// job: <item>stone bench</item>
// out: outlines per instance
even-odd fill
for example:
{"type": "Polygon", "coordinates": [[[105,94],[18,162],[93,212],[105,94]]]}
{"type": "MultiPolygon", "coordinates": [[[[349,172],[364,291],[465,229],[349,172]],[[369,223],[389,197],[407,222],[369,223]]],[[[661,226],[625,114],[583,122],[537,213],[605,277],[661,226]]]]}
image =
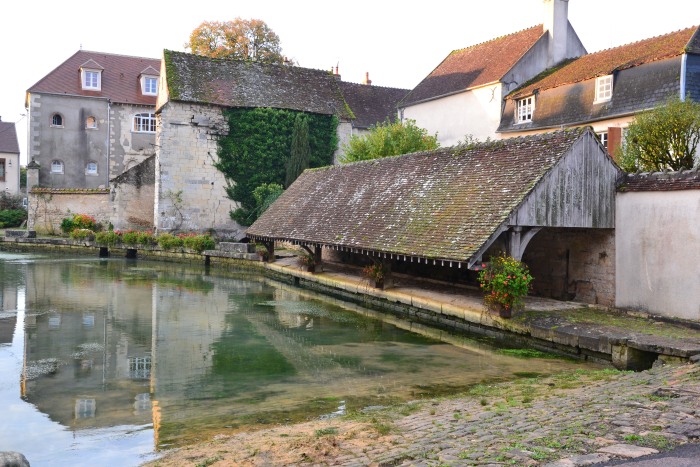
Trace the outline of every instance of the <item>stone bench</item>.
{"type": "Polygon", "coordinates": [[[13,230],[9,229],[5,231],[5,238],[36,238],[36,231],[23,229],[21,230],[13,230]]]}

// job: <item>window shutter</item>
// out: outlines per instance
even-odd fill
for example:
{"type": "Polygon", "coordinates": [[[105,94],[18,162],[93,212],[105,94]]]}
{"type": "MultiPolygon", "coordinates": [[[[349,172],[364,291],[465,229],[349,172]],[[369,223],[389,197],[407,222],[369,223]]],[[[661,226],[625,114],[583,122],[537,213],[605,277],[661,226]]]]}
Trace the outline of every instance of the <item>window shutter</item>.
{"type": "Polygon", "coordinates": [[[610,155],[614,156],[617,149],[621,145],[622,129],[619,127],[608,127],[608,151],[610,155]]]}

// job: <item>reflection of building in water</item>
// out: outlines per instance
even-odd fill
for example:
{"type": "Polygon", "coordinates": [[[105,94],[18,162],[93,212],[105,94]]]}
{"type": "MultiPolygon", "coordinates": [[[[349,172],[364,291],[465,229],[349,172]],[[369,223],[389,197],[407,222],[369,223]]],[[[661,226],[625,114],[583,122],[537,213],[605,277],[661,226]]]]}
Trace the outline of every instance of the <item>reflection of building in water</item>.
{"type": "Polygon", "coordinates": [[[16,315],[9,316],[5,317],[2,316],[2,311],[0,311],[0,344],[8,344],[12,343],[13,336],[16,324],[17,319],[16,315]]]}

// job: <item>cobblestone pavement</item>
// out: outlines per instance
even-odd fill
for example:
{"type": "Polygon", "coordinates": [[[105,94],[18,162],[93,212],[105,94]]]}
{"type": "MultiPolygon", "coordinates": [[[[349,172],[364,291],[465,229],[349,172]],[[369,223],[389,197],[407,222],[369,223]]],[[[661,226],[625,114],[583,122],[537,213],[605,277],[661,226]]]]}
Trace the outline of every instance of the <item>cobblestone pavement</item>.
{"type": "Polygon", "coordinates": [[[637,373],[608,370],[580,370],[542,378],[522,379],[514,382],[476,386],[467,394],[458,397],[415,402],[392,408],[376,408],[338,418],[263,430],[258,432],[216,436],[213,440],[171,452],[154,465],[252,465],[449,466],[453,465],[494,466],[506,465],[564,467],[592,465],[610,460],[643,456],[670,449],[680,444],[699,441],[700,435],[700,365],[686,364],[676,366],[666,365],[637,373]]]}

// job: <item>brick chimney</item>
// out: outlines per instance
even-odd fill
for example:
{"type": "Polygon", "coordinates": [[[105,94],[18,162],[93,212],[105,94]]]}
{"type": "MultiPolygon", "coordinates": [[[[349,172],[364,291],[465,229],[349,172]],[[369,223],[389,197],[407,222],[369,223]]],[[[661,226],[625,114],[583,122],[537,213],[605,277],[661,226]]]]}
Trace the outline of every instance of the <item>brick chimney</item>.
{"type": "Polygon", "coordinates": [[[567,51],[569,27],[568,22],[568,0],[544,0],[544,19],[543,26],[544,32],[548,32],[549,45],[548,50],[548,59],[547,66],[550,67],[555,65],[567,58],[567,51]]]}
{"type": "Polygon", "coordinates": [[[372,82],[369,78],[369,73],[367,72],[366,71],[364,81],[363,79],[362,84],[367,85],[371,85],[372,83],[372,82]]]}

